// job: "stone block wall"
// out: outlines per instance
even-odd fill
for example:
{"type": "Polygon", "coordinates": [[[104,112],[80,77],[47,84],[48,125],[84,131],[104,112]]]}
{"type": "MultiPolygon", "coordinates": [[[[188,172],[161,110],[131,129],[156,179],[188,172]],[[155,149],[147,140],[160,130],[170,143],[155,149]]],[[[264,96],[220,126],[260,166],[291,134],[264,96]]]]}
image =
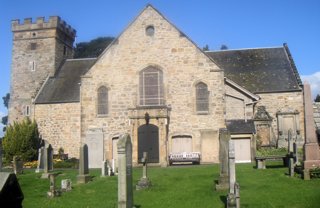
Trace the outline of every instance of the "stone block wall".
{"type": "Polygon", "coordinates": [[[37,122],[42,139],[46,140],[52,145],[55,155],[60,147],[62,147],[65,153],[69,155],[69,157],[79,157],[79,149],[81,141],[80,138],[80,103],[66,103],[64,104],[39,104],[35,106],[35,119],[37,122]]]}

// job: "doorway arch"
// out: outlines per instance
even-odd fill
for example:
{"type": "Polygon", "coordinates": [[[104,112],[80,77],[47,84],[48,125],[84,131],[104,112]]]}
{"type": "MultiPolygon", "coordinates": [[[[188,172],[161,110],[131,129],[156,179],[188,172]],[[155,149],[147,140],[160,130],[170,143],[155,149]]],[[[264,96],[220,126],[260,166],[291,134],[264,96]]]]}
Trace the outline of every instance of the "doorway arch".
{"type": "Polygon", "coordinates": [[[150,124],[143,124],[145,125],[141,125],[138,129],[138,163],[141,163],[141,160],[143,156],[143,152],[148,152],[148,162],[151,163],[159,163],[159,129],[157,126],[150,124]]]}

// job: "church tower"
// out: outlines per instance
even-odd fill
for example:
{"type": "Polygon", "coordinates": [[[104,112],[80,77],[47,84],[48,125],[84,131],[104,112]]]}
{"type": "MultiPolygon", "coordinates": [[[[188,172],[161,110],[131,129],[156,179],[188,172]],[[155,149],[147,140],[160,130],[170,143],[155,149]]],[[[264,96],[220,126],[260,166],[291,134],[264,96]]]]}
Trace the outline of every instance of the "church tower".
{"type": "Polygon", "coordinates": [[[9,107],[9,124],[11,124],[15,121],[18,121],[28,116],[32,119],[33,117],[33,102],[39,90],[48,77],[54,75],[65,59],[73,57],[73,45],[76,34],[76,31],[57,16],[51,16],[48,21],[45,21],[43,17],[37,18],[36,22],[32,22],[31,18],[24,19],[24,23],[20,24],[19,20],[12,20],[13,44],[12,55],[11,78],[10,100],[9,107]]]}

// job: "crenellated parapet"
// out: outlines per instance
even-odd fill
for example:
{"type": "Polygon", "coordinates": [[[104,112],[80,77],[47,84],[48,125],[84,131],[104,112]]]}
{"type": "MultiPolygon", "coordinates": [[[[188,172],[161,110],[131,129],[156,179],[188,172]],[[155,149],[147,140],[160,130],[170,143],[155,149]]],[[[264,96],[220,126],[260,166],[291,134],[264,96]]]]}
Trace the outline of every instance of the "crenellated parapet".
{"type": "Polygon", "coordinates": [[[50,16],[48,22],[47,20],[46,22],[44,17],[38,17],[34,23],[31,18],[25,18],[22,24],[19,19],[15,20],[12,20],[12,32],[31,31],[35,30],[50,29],[58,29],[69,36],[73,38],[76,36],[76,30],[69,25],[63,20],[58,16],[50,16]]]}

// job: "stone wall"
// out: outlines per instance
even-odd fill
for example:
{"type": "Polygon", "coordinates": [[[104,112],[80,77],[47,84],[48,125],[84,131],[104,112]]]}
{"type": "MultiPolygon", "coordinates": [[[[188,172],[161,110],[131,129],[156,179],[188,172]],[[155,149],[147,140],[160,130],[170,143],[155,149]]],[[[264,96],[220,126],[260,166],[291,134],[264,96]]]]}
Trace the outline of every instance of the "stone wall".
{"type": "Polygon", "coordinates": [[[277,112],[295,112],[295,111],[299,112],[298,117],[298,122],[300,130],[300,135],[301,139],[300,143],[305,141],[304,140],[304,111],[303,98],[303,94],[302,90],[297,92],[290,92],[276,93],[272,93],[258,94],[261,98],[261,99],[257,104],[257,106],[265,106],[267,111],[273,119],[272,124],[272,133],[273,133],[272,137],[278,138],[277,116],[277,112]]]}
{"type": "MultiPolygon", "coordinates": [[[[114,44],[110,46],[82,80],[81,90],[82,122],[82,137],[85,137],[86,130],[90,128],[104,128],[104,132],[107,132],[109,138],[120,133],[126,132],[131,133],[137,126],[133,127],[128,118],[129,108],[136,109],[139,105],[138,101],[139,95],[139,72],[149,66],[154,66],[163,71],[165,105],[170,107],[170,120],[167,135],[173,135],[182,133],[186,133],[194,135],[194,150],[201,150],[200,145],[207,145],[201,142],[201,130],[207,130],[218,131],[219,128],[225,127],[224,120],[224,113],[225,109],[224,100],[224,73],[198,48],[182,33],[180,32],[151,7],[147,7],[129,26],[120,36],[114,44]],[[209,113],[202,115],[198,115],[195,109],[195,85],[200,81],[207,83],[209,92],[209,113]],[[104,84],[109,90],[109,114],[104,117],[97,116],[96,104],[97,96],[97,89],[104,84]],[[153,36],[146,36],[146,27],[150,25],[154,26],[155,32],[153,36]]],[[[162,137],[160,143],[166,143],[166,138],[162,137]]],[[[133,142],[138,138],[132,137],[133,142]]],[[[166,154],[159,157],[165,158],[166,154]]],[[[211,139],[218,139],[218,135],[214,134],[217,138],[211,139]]],[[[135,155],[137,149],[133,149],[135,155]]]]}
{"type": "Polygon", "coordinates": [[[65,104],[39,104],[35,106],[35,118],[37,122],[42,139],[46,140],[51,144],[53,148],[56,154],[58,150],[61,146],[63,148],[65,153],[69,155],[69,157],[79,157],[80,137],[80,103],[67,103],[65,104]]]}

